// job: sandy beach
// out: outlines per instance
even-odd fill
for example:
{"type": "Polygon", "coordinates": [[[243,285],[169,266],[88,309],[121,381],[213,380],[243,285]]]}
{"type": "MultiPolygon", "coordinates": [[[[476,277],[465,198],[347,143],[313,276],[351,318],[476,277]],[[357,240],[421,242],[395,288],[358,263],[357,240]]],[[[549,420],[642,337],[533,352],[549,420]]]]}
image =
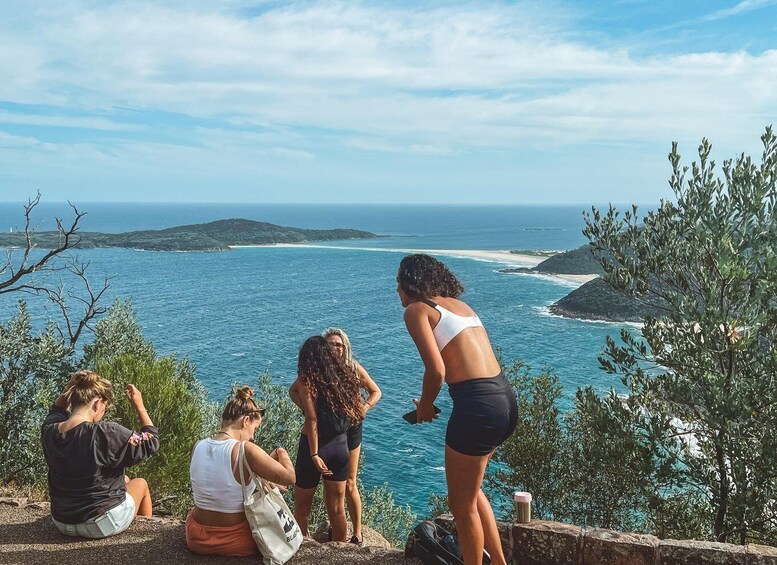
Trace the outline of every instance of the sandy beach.
{"type": "MultiPolygon", "coordinates": [[[[369,251],[380,252],[407,253],[426,253],[431,255],[468,258],[481,261],[497,263],[510,266],[531,268],[536,266],[549,257],[551,253],[546,256],[519,254],[504,250],[420,249],[331,246],[318,244],[272,244],[265,245],[229,246],[233,248],[314,248],[369,251]]],[[[562,280],[566,282],[581,285],[597,277],[597,275],[538,274],[538,275],[562,280]]]]}

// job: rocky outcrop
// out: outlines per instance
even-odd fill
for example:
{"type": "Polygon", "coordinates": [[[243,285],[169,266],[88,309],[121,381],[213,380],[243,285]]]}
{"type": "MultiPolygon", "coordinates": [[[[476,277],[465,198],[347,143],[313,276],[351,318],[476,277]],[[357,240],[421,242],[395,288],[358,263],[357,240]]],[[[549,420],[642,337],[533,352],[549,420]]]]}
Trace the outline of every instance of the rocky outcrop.
{"type": "MultiPolygon", "coordinates": [[[[187,550],[183,521],[163,518],[138,518],[128,530],[120,535],[102,540],[85,540],[62,536],[51,523],[48,503],[29,503],[26,498],[0,499],[0,565],[40,565],[54,563],[67,563],[71,565],[92,565],[100,563],[115,565],[158,565],[176,563],[198,564],[255,565],[261,562],[258,558],[219,558],[196,555],[187,550]]],[[[401,551],[384,547],[358,547],[352,544],[333,542],[323,544],[307,538],[297,554],[288,565],[349,565],[353,564],[386,565],[421,564],[418,560],[405,558],[401,551]]]]}
{"type": "MultiPolygon", "coordinates": [[[[28,565],[61,562],[73,565],[92,565],[99,562],[117,565],[188,563],[244,565],[258,563],[258,558],[217,558],[194,555],[185,547],[183,523],[179,520],[160,518],[138,518],[128,530],[120,535],[102,540],[87,540],[63,537],[54,527],[50,519],[48,503],[30,503],[26,498],[0,499],[0,564],[28,565]]],[[[746,546],[698,541],[660,540],[654,536],[624,533],[603,529],[584,529],[573,525],[543,521],[534,521],[528,524],[500,524],[500,532],[508,561],[516,565],[777,565],[777,548],[755,545],[746,546]]],[[[387,565],[420,564],[419,560],[408,557],[398,550],[387,547],[388,543],[373,531],[365,529],[365,540],[372,545],[362,548],[343,542],[321,543],[307,538],[297,554],[288,565],[345,565],[356,564],[387,565]]],[[[451,516],[440,516],[437,521],[450,531],[456,531],[451,516]]],[[[326,530],[324,526],[315,535],[324,537],[326,530]]]]}
{"type": "Polygon", "coordinates": [[[661,314],[659,301],[655,298],[639,299],[631,298],[614,289],[602,278],[597,278],[582,285],[549,307],[549,311],[554,314],[566,317],[590,320],[598,320],[614,322],[642,322],[646,316],[657,316],[661,314]]]}

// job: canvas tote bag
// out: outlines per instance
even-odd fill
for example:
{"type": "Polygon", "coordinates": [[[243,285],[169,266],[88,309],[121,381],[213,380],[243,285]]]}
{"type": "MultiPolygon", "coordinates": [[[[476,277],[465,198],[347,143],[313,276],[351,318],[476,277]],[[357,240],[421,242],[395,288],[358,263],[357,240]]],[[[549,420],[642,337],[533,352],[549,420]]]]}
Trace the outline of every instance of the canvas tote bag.
{"type": "Polygon", "coordinates": [[[251,473],[251,478],[256,484],[256,489],[252,494],[247,496],[247,488],[244,477],[245,457],[245,442],[241,442],[239,453],[239,461],[241,484],[243,490],[244,510],[255,541],[266,565],[281,565],[285,563],[296,553],[300,546],[303,538],[301,531],[286,503],[277,487],[271,487],[267,481],[251,473]]]}

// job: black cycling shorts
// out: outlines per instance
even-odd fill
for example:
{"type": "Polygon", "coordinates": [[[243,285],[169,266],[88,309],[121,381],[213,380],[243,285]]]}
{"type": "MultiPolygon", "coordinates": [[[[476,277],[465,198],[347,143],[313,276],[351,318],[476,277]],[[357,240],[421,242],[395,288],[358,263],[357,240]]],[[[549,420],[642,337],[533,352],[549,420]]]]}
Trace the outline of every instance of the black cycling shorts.
{"type": "Polygon", "coordinates": [[[353,450],[359,447],[362,443],[363,425],[362,421],[359,422],[349,427],[347,431],[347,441],[349,450],[353,450]]]}
{"type": "MultiPolygon", "coordinates": [[[[336,436],[325,444],[319,445],[318,454],[333,474],[322,478],[328,481],[347,481],[350,452],[348,448],[346,432],[336,436]]],[[[318,485],[321,476],[310,455],[310,449],[308,439],[305,434],[301,434],[299,442],[295,467],[296,477],[296,486],[307,489],[314,488],[318,485]]]]}
{"type": "Polygon", "coordinates": [[[453,401],[453,411],[448,423],[446,434],[446,444],[455,451],[467,455],[480,456],[488,454],[505,441],[515,430],[518,420],[518,409],[515,394],[507,378],[501,373],[495,377],[473,379],[449,385],[449,393],[453,401]]]}

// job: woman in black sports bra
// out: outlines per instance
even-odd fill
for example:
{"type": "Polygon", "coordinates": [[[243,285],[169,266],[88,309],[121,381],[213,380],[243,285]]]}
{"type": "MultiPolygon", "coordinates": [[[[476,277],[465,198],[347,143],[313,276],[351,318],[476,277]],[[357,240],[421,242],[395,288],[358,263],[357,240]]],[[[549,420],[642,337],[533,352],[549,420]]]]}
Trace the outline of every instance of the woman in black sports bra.
{"type": "Polygon", "coordinates": [[[458,299],[464,289],[452,272],[441,262],[426,254],[407,255],[401,262],[397,277],[397,291],[405,311],[404,321],[425,366],[422,393],[416,404],[417,422],[429,422],[436,418],[433,403],[446,381],[453,401],[453,410],[446,430],[445,464],[449,503],[455,521],[465,565],[478,565],[482,563],[484,546],[490,555],[492,565],[506,565],[495,518],[490,504],[481,488],[486,466],[495,449],[511,435],[517,424],[517,402],[511,386],[503,374],[481,321],[468,305],[458,299]]]}
{"type": "Polygon", "coordinates": [[[349,452],[347,438],[347,429],[361,419],[361,402],[355,370],[346,364],[322,336],[315,336],[306,340],[300,350],[298,362],[299,400],[305,417],[305,421],[299,444],[295,469],[296,475],[294,513],[304,535],[308,535],[308,517],[316,487],[322,475],[324,480],[324,500],[331,527],[332,541],[347,541],[347,524],[345,514],[345,492],[349,466],[349,452]]]}

